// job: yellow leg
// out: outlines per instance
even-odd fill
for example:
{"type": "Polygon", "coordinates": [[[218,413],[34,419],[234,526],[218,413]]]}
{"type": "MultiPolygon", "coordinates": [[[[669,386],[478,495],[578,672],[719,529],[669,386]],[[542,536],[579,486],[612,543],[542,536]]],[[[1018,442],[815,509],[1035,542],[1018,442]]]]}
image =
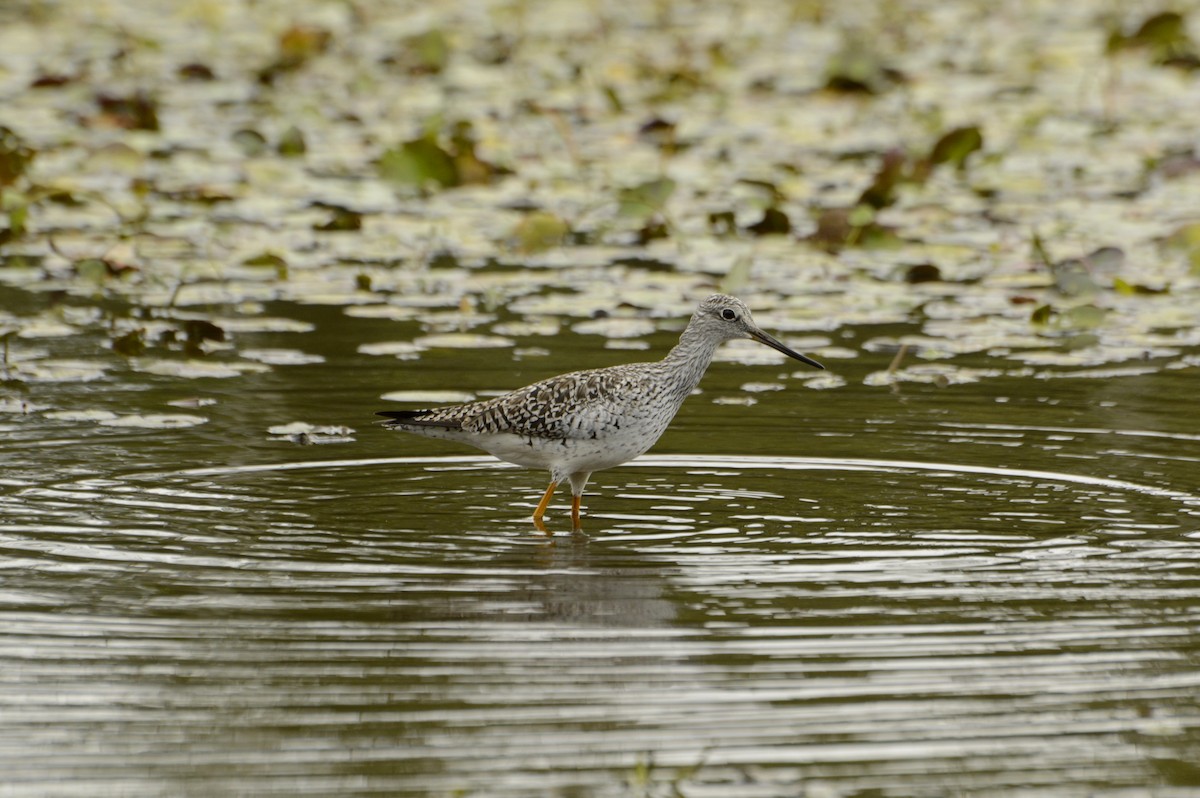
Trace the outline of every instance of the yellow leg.
{"type": "Polygon", "coordinates": [[[581,500],[581,495],[572,495],[571,516],[573,529],[577,531],[582,529],[580,520],[581,500]]]}
{"type": "Polygon", "coordinates": [[[533,520],[540,526],[542,518],[553,496],[558,484],[557,482],[552,481],[540,501],[533,515],[533,520]]]}

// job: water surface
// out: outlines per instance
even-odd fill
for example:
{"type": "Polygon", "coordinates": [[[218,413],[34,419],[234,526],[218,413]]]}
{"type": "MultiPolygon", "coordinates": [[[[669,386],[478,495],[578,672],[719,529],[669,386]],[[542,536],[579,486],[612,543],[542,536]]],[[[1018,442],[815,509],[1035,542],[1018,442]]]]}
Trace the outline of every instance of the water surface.
{"type": "MultiPolygon", "coordinates": [[[[0,596],[4,609],[1,752],[8,795],[670,795],[1184,795],[1200,784],[1196,597],[1200,582],[1199,440],[1192,427],[1189,375],[1176,371],[1122,379],[994,380],[974,385],[870,388],[857,379],[886,361],[834,365],[849,385],[817,392],[785,378],[786,390],[753,393],[752,407],[713,401],[744,396],[743,384],[779,379],[779,367],[717,363],[653,454],[596,476],[585,502],[585,534],[570,534],[565,497],[552,504],[547,537],[527,521],[546,479],[448,444],[388,433],[370,422],[380,394],[395,388],[484,392],[504,384],[501,369],[412,369],[348,354],[323,365],[283,368],[226,389],[220,380],[193,384],[197,394],[219,398],[199,427],[145,431],[11,413],[4,418],[5,487],[0,506],[0,596]],[[267,437],[266,426],[291,420],[300,407],[309,421],[355,426],[354,443],[304,447],[267,437]]],[[[631,359],[595,348],[595,338],[559,336],[563,351],[520,368],[535,377],[570,367],[564,358],[631,359]]],[[[179,396],[178,382],[146,380],[118,400],[148,412],[179,396]]],[[[77,389],[42,389],[29,399],[64,406],[118,402],[77,389]]],[[[467,351],[434,362],[495,362],[467,351]]],[[[323,344],[330,352],[349,348],[333,331],[323,344]]]]}

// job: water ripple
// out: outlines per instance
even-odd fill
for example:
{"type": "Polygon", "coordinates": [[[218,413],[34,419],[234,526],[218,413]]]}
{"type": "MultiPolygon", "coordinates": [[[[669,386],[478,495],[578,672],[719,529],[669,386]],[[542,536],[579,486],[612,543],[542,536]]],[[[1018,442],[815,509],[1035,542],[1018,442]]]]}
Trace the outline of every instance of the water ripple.
{"type": "Polygon", "coordinates": [[[599,475],[582,535],[542,536],[527,522],[541,477],[478,457],[393,457],[159,471],[20,487],[0,500],[0,598],[6,614],[0,681],[0,752],[12,796],[45,794],[44,773],[56,772],[55,795],[179,794],[199,772],[207,790],[299,794],[627,795],[632,778],[656,794],[781,796],[821,784],[832,794],[927,794],[953,777],[971,794],[1032,793],[1083,783],[1128,790],[1179,779],[1200,739],[1195,646],[1200,565],[1196,494],[1177,487],[1054,471],[904,460],[656,455],[599,475]]]}

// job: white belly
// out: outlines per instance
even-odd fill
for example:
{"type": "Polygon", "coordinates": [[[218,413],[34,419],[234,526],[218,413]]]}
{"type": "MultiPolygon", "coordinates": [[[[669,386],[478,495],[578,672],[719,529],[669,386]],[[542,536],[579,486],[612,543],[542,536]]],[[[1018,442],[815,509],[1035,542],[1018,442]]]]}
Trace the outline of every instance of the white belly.
{"type": "Polygon", "coordinates": [[[656,442],[662,431],[648,430],[640,434],[630,429],[629,434],[614,435],[603,439],[578,439],[552,440],[524,437],[509,433],[501,433],[481,436],[470,442],[500,459],[525,467],[545,469],[564,473],[591,472],[613,467],[630,460],[646,451],[656,442]]]}

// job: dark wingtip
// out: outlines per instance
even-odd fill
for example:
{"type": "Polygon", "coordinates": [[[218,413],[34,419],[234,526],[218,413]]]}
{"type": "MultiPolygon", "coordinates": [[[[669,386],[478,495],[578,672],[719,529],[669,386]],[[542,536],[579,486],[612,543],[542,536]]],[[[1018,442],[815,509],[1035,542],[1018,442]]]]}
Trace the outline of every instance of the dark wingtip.
{"type": "Polygon", "coordinates": [[[432,419],[428,417],[432,411],[428,409],[420,409],[418,410],[398,410],[378,411],[374,414],[388,419],[383,425],[388,428],[402,428],[415,426],[422,427],[437,427],[449,429],[461,429],[461,421],[453,419],[432,419]]]}
{"type": "Polygon", "coordinates": [[[377,411],[376,415],[388,419],[382,424],[386,428],[401,428],[406,425],[420,424],[420,416],[426,411],[414,410],[388,410],[386,411],[377,411]]]}
{"type": "Polygon", "coordinates": [[[395,420],[406,420],[415,418],[420,415],[424,411],[400,410],[389,410],[387,411],[377,411],[375,415],[395,420]]]}

